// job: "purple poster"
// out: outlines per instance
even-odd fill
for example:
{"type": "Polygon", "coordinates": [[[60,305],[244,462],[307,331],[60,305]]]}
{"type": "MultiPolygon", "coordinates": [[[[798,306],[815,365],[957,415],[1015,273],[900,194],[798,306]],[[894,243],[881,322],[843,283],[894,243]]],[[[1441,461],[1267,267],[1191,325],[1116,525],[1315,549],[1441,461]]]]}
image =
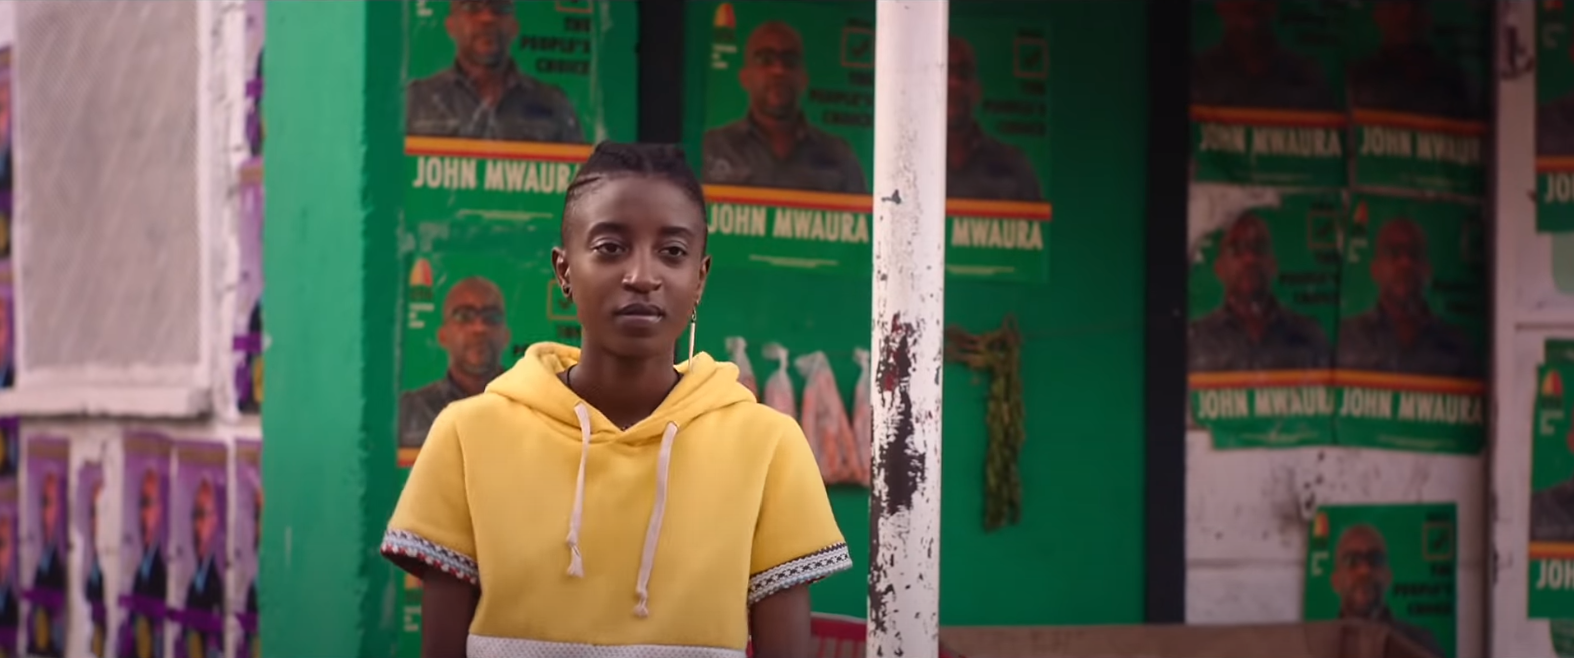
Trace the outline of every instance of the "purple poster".
{"type": "Polygon", "coordinates": [[[220,442],[177,442],[175,449],[175,483],[172,502],[176,513],[171,520],[172,571],[175,597],[172,619],[176,633],[175,658],[220,658],[224,655],[226,527],[228,447],[220,442]]]}
{"type": "Polygon", "coordinates": [[[236,353],[235,386],[239,410],[244,413],[258,413],[263,399],[262,322],[260,305],[264,283],[262,268],[263,180],[262,146],[264,135],[261,110],[262,98],[262,49],[264,25],[264,3],[258,0],[249,0],[245,3],[248,70],[247,95],[248,99],[247,130],[249,156],[239,170],[239,201],[240,205],[238,233],[240,261],[237,302],[236,333],[233,346],[236,353]]]}
{"type": "Polygon", "coordinates": [[[231,598],[231,609],[239,622],[240,632],[234,654],[238,658],[256,658],[261,655],[258,649],[257,602],[256,576],[258,572],[258,554],[260,546],[261,515],[264,502],[260,469],[261,442],[255,440],[239,439],[236,443],[234,544],[234,560],[233,569],[238,590],[231,598]]]}
{"type": "Polygon", "coordinates": [[[19,559],[19,491],[17,479],[14,475],[0,478],[0,658],[11,658],[18,655],[20,614],[19,559]]]}
{"type": "Polygon", "coordinates": [[[78,466],[75,485],[76,489],[76,510],[72,516],[77,523],[77,536],[82,538],[82,560],[81,567],[86,576],[82,592],[88,613],[89,631],[89,653],[96,658],[106,657],[107,631],[107,612],[104,579],[98,539],[99,511],[104,499],[103,492],[104,482],[102,465],[95,461],[78,466]]]}
{"type": "Polygon", "coordinates": [[[27,655],[54,658],[63,657],[66,628],[66,590],[69,579],[68,540],[69,511],[66,505],[69,474],[69,441],[58,437],[31,436],[24,439],[24,518],[26,522],[23,535],[22,568],[27,589],[23,592],[27,605],[26,623],[23,630],[27,655]]]}
{"type": "Polygon", "coordinates": [[[122,507],[120,550],[120,568],[117,602],[121,612],[116,655],[120,658],[157,658],[162,657],[167,594],[169,583],[166,561],[169,532],[166,516],[170,459],[170,444],[167,438],[154,433],[128,433],[124,441],[121,487],[122,507]]]}

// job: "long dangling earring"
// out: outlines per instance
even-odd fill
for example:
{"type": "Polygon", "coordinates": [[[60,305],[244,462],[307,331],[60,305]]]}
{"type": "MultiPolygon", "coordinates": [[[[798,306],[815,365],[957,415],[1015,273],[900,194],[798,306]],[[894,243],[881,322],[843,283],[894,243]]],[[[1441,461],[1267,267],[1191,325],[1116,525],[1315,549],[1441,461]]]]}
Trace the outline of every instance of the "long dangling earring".
{"type": "Polygon", "coordinates": [[[692,364],[695,348],[695,335],[697,327],[697,307],[691,314],[691,322],[689,334],[689,347],[688,362],[692,364]]]}

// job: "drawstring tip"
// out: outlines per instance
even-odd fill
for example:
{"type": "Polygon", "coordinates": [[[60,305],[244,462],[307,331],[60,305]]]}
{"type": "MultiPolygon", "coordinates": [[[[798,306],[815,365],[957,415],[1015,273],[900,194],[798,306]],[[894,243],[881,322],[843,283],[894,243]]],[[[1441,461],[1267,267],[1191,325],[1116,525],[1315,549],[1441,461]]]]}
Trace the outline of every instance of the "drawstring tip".
{"type": "Polygon", "coordinates": [[[584,576],[584,570],[582,556],[580,551],[577,546],[571,546],[571,561],[567,573],[570,577],[581,578],[584,576]]]}
{"type": "Polygon", "coordinates": [[[649,616],[648,599],[642,598],[635,608],[634,613],[637,617],[646,618],[649,616]]]}

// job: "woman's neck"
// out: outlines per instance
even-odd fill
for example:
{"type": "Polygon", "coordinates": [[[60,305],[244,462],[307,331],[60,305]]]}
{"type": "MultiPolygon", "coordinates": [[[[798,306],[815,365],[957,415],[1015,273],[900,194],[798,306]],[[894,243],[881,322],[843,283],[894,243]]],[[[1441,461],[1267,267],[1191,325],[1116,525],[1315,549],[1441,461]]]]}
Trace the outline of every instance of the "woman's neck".
{"type": "Polygon", "coordinates": [[[627,428],[649,417],[668,395],[680,377],[669,358],[627,359],[609,355],[593,349],[586,349],[581,352],[581,360],[565,374],[565,382],[574,392],[620,427],[627,428]]]}

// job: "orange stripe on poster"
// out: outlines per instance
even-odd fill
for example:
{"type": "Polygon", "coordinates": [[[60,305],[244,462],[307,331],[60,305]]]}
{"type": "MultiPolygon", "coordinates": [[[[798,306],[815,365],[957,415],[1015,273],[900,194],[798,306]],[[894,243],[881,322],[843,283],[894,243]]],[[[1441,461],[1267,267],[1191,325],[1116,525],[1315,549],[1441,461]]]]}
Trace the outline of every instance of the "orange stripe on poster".
{"type": "Polygon", "coordinates": [[[407,155],[422,156],[482,158],[570,162],[583,162],[593,150],[591,145],[521,142],[508,142],[484,140],[425,137],[407,137],[405,141],[405,151],[407,155]]]}
{"type": "Polygon", "coordinates": [[[1369,110],[1355,110],[1354,115],[1355,121],[1359,124],[1470,136],[1485,136],[1487,124],[1483,121],[1468,121],[1397,112],[1369,110]]]}
{"type": "Polygon", "coordinates": [[[1339,128],[1345,126],[1348,121],[1344,114],[1335,112],[1316,112],[1271,110],[1193,105],[1190,110],[1192,120],[1198,122],[1237,124],[1270,127],[1339,128]]]}
{"type": "Polygon", "coordinates": [[[1328,370],[1291,370],[1287,371],[1263,371],[1212,373],[1195,373],[1188,376],[1189,386],[1194,389],[1228,389],[1243,388],[1329,385],[1333,383],[1333,372],[1328,370]]]}
{"type": "Polygon", "coordinates": [[[1563,559],[1574,559],[1574,543],[1552,542],[1531,542],[1529,546],[1528,555],[1531,560],[1563,559]]]}
{"type": "Polygon", "coordinates": [[[1338,370],[1333,372],[1335,385],[1350,387],[1361,387],[1400,391],[1463,395],[1482,395],[1486,389],[1485,383],[1479,380],[1424,376],[1360,371],[1338,370]]]}
{"type": "Polygon", "coordinates": [[[1229,389],[1242,388],[1333,385],[1374,388],[1389,390],[1467,395],[1481,394],[1485,392],[1485,382],[1473,380],[1345,370],[1283,371],[1232,372],[1218,373],[1194,373],[1188,376],[1189,386],[1194,389],[1229,389]]]}
{"type": "Polygon", "coordinates": [[[1557,173],[1574,172],[1574,157],[1539,157],[1535,160],[1537,173],[1557,173]]]}

